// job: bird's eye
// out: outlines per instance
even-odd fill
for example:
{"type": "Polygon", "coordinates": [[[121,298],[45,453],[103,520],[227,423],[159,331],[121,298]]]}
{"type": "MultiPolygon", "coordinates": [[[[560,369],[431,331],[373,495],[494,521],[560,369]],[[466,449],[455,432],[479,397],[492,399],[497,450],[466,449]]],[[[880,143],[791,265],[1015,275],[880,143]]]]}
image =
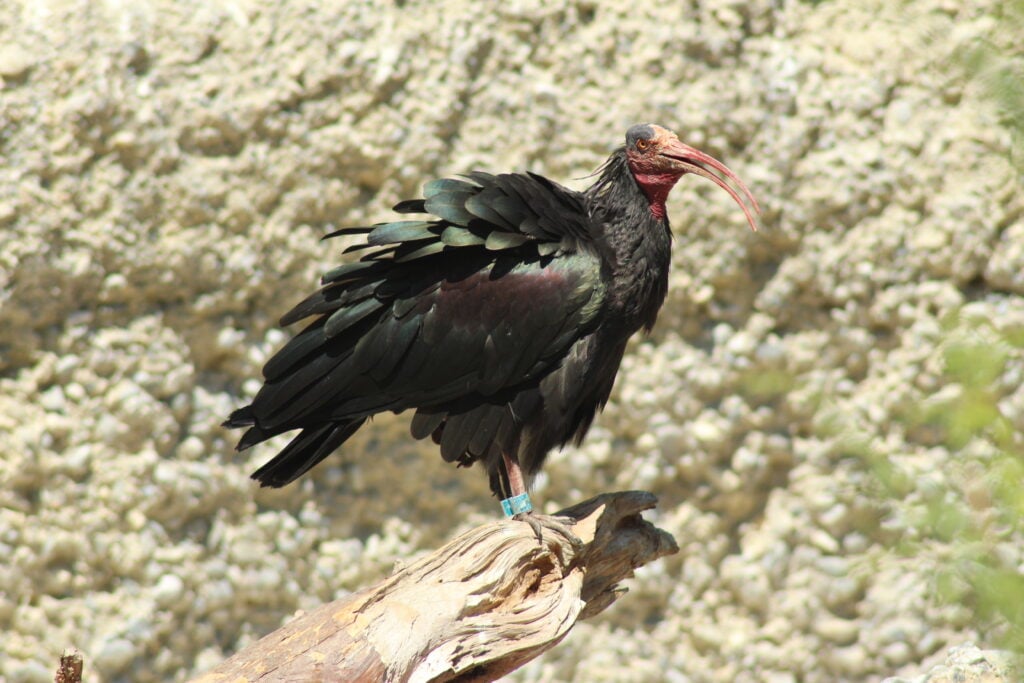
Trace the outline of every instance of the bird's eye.
{"type": "Polygon", "coordinates": [[[647,149],[650,143],[649,140],[643,139],[639,139],[636,143],[637,149],[642,150],[647,149]]]}

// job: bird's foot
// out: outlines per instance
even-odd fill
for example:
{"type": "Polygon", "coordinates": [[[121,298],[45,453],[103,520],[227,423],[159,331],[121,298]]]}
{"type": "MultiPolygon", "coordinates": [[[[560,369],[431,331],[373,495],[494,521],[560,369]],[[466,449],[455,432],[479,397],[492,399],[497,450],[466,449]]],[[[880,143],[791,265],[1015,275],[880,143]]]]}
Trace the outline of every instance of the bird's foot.
{"type": "Polygon", "coordinates": [[[572,526],[578,520],[568,517],[562,517],[544,514],[532,510],[515,514],[512,519],[529,524],[537,538],[539,544],[543,545],[543,529],[547,529],[562,535],[571,543],[574,548],[580,548],[583,544],[582,540],[578,538],[572,530],[572,526]]]}

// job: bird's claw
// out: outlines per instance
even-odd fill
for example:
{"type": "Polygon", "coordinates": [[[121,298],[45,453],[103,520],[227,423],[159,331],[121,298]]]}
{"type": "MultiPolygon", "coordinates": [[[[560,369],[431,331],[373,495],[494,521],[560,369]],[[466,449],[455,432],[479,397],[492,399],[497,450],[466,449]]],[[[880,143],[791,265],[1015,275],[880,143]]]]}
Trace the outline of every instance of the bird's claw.
{"type": "Polygon", "coordinates": [[[564,536],[575,549],[581,547],[584,543],[575,535],[571,527],[577,520],[567,517],[560,517],[538,513],[534,511],[515,514],[512,519],[528,523],[538,539],[538,544],[543,545],[543,528],[546,527],[564,536]]]}

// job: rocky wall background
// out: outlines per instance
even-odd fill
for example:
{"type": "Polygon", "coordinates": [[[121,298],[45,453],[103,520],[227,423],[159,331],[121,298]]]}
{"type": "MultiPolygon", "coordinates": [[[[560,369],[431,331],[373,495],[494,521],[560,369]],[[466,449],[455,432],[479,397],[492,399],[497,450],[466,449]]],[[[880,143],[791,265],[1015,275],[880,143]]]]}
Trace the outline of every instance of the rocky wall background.
{"type": "MultiPolygon", "coordinates": [[[[0,673],[5,681],[48,681],[64,647],[81,648],[91,681],[184,681],[303,610],[376,580],[402,560],[498,513],[480,471],[457,471],[408,437],[406,416],[381,418],[302,482],[280,491],[257,490],[246,476],[276,451],[270,445],[239,455],[219,422],[257,389],[260,364],[287,336],[274,323],[338,257],[339,245],[317,241],[330,227],[376,221],[433,177],[471,170],[533,170],[580,188],[633,122],[657,121],[728,163],[766,207],[763,231],[752,235],[727,195],[701,179],[684,179],[668,206],[676,234],[671,292],[655,334],[632,344],[610,405],[583,446],[552,457],[535,495],[550,511],[606,490],[642,487],[661,497],[656,523],[674,533],[683,551],[640,572],[626,598],[513,678],[524,681],[862,682],[925,672],[965,642],[993,643],[966,605],[934,600],[935,563],[891,549],[911,529],[878,491],[866,448],[907,472],[909,502],[956,473],[957,451],[906,420],[906,408],[950,389],[943,373],[944,317],[960,308],[992,322],[992,334],[1024,327],[1024,202],[996,113],[978,91],[939,68],[953,48],[994,30],[987,2],[670,2],[509,1],[485,9],[472,2],[227,2],[21,0],[0,6],[0,673]]],[[[996,402],[1014,430],[1024,429],[1024,360],[1011,348],[992,385],[996,402]]],[[[997,545],[1009,565],[1023,563],[1021,538],[1010,534],[997,545]]]]}

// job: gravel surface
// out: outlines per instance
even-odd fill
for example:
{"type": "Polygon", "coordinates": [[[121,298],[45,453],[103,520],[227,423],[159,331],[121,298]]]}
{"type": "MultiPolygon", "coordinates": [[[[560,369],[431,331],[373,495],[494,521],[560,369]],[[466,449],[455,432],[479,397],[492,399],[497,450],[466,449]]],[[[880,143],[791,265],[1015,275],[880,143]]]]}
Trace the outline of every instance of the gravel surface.
{"type": "MultiPolygon", "coordinates": [[[[910,499],[949,474],[954,455],[923,430],[907,427],[905,407],[942,391],[943,317],[962,306],[1003,330],[1024,324],[1024,200],[1005,154],[1008,138],[982,97],[940,67],[953,48],[992,29],[986,2],[788,2],[620,3],[511,0],[484,12],[469,1],[419,2],[89,2],[17,0],[0,7],[0,570],[0,678],[15,683],[50,681],[63,648],[81,648],[89,681],[184,681],[303,610],[381,578],[393,565],[498,512],[480,472],[446,467],[432,448],[408,439],[406,416],[379,419],[301,483],[278,491],[256,490],[246,475],[276,452],[273,444],[238,455],[220,420],[257,390],[260,364],[287,337],[274,323],[337,258],[338,245],[317,242],[328,227],[376,221],[433,177],[471,170],[534,170],[580,188],[632,122],[657,121],[722,159],[749,184],[765,208],[763,231],[752,235],[727,195],[702,179],[684,179],[668,205],[676,233],[671,291],[655,334],[632,344],[609,407],[583,446],[553,456],[534,497],[550,511],[603,491],[641,487],[661,497],[656,523],[674,534],[683,551],[639,572],[627,597],[512,678],[533,681],[794,682],[916,680],[964,642],[992,643],[964,607],[933,600],[934,564],[889,550],[907,528],[875,494],[871,469],[835,430],[837,422],[910,473],[910,499]]],[[[1017,353],[997,383],[1003,413],[1024,429],[1023,359],[1017,353]]],[[[1021,538],[1006,538],[999,551],[1023,565],[1021,538]]]]}

